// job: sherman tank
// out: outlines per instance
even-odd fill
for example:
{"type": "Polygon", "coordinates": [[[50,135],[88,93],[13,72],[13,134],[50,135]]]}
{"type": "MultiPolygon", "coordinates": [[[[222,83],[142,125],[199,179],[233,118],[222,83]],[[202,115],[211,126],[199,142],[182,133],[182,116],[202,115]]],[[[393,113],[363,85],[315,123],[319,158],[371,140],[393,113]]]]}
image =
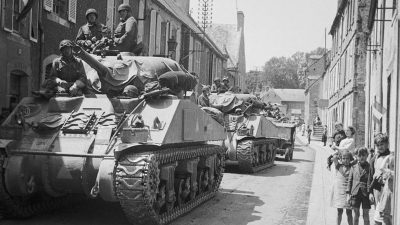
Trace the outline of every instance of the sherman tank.
{"type": "Polygon", "coordinates": [[[223,114],[222,125],[224,125],[226,132],[226,138],[223,145],[226,149],[226,165],[237,166],[241,172],[248,173],[254,173],[273,166],[276,154],[287,143],[286,139],[288,130],[272,119],[265,116],[265,105],[257,99],[254,95],[248,94],[237,94],[229,92],[218,94],[212,94],[210,97],[210,102],[212,106],[219,109],[223,114]]]}
{"type": "Polygon", "coordinates": [[[186,90],[195,84],[192,77],[171,59],[133,56],[129,54],[109,56],[105,55],[93,55],[82,51],[79,56],[86,62],[85,69],[91,84],[89,88],[92,92],[83,96],[55,96],[49,99],[38,97],[25,97],[0,127],[0,203],[2,216],[14,218],[27,218],[48,209],[53,209],[58,203],[75,196],[83,196],[89,198],[99,198],[109,202],[119,202],[129,221],[133,224],[166,224],[183,214],[188,212],[214,196],[220,184],[222,177],[224,158],[222,146],[210,144],[225,139],[224,128],[189,100],[172,95],[178,90],[186,90]],[[140,91],[144,91],[146,85],[156,79],[162,86],[143,93],[137,98],[111,96],[109,92],[119,93],[126,85],[135,84],[140,91]],[[170,81],[172,76],[176,82],[170,81]]]}

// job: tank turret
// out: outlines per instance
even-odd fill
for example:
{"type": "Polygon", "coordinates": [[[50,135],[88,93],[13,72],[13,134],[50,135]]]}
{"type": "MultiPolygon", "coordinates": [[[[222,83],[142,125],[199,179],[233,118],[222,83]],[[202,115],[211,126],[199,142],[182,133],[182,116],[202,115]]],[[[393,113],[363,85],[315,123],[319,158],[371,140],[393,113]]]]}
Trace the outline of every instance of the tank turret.
{"type": "Polygon", "coordinates": [[[227,92],[222,94],[212,94],[210,97],[210,103],[221,110],[224,115],[224,124],[226,131],[226,135],[225,146],[227,146],[226,156],[227,158],[226,164],[235,165],[239,167],[242,172],[253,173],[274,165],[275,156],[278,149],[283,141],[281,135],[282,131],[286,135],[288,129],[284,128],[278,129],[275,123],[271,120],[264,116],[265,104],[259,100],[254,95],[248,94],[236,94],[231,92],[227,92]]]}

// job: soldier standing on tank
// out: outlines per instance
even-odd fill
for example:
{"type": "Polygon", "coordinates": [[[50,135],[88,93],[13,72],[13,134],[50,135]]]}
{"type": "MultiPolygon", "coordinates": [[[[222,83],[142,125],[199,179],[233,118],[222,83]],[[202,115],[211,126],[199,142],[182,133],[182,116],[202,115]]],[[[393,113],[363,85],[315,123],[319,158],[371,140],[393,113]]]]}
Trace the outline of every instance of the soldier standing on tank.
{"type": "Polygon", "coordinates": [[[82,95],[87,82],[86,75],[82,61],[74,56],[72,52],[73,44],[70,40],[62,40],[59,45],[59,49],[61,53],[61,57],[54,59],[50,73],[48,78],[43,85],[45,89],[50,92],[57,93],[68,93],[73,96],[82,95]]]}
{"type": "Polygon", "coordinates": [[[102,24],[97,22],[98,14],[96,10],[92,8],[87,10],[85,15],[87,20],[87,22],[85,25],[81,26],[78,32],[76,39],[77,44],[86,49],[87,50],[89,50],[93,48],[95,43],[101,40],[105,36],[106,36],[108,30],[106,26],[102,24]]]}
{"type": "Polygon", "coordinates": [[[120,51],[123,52],[135,52],[135,48],[137,44],[137,22],[133,16],[131,15],[132,11],[131,5],[127,4],[122,4],[118,7],[118,11],[120,16],[120,22],[117,26],[114,32],[114,37],[115,49],[120,51]]]}

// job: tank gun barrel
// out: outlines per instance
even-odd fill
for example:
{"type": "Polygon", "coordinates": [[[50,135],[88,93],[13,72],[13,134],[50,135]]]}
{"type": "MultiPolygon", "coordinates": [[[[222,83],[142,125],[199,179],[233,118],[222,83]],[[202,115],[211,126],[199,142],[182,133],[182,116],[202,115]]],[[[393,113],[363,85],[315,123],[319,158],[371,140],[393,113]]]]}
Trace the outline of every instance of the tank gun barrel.
{"type": "Polygon", "coordinates": [[[87,63],[90,66],[97,71],[98,74],[100,78],[102,78],[106,76],[106,74],[110,72],[109,69],[98,61],[92,56],[80,47],[76,45],[74,49],[77,56],[87,63]]]}

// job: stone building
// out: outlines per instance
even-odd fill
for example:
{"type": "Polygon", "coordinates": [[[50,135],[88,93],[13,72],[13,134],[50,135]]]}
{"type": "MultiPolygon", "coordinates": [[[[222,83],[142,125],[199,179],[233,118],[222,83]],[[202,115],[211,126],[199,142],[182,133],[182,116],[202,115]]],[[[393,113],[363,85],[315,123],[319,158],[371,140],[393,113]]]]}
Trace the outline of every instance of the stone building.
{"type": "Polygon", "coordinates": [[[366,77],[366,52],[367,48],[366,44],[368,15],[370,2],[369,0],[338,0],[338,9],[329,33],[332,37],[332,45],[329,66],[325,79],[329,79],[327,88],[328,92],[328,119],[327,124],[331,134],[333,126],[336,121],[342,122],[346,126],[353,125],[357,131],[355,138],[357,146],[364,144],[365,118],[364,108],[365,106],[365,94],[364,89],[366,77]]]}
{"type": "Polygon", "coordinates": [[[270,88],[265,92],[260,94],[260,97],[265,104],[269,102],[273,104],[276,103],[280,105],[281,110],[288,118],[295,119],[303,119],[305,114],[305,100],[304,89],[276,89],[270,88]]]}
{"type": "Polygon", "coordinates": [[[394,219],[393,224],[400,224],[400,214],[399,216],[400,203],[399,199],[400,193],[400,160],[400,114],[400,91],[399,66],[400,62],[399,53],[400,49],[399,45],[400,41],[399,30],[399,15],[398,11],[400,4],[398,1],[394,1],[372,0],[369,10],[368,25],[368,42],[366,72],[366,95],[365,112],[366,116],[365,143],[369,148],[374,146],[373,139],[375,132],[381,132],[389,134],[389,148],[395,155],[396,173],[394,193],[395,199],[394,219]]]}
{"type": "Polygon", "coordinates": [[[322,105],[320,105],[321,95],[321,77],[325,74],[326,68],[326,55],[311,55],[307,61],[307,66],[304,70],[305,77],[306,81],[305,98],[305,103],[304,110],[305,108],[304,118],[304,122],[308,125],[312,125],[315,118],[319,116],[323,124],[326,124],[326,121],[322,111],[322,105]]]}
{"type": "Polygon", "coordinates": [[[245,90],[246,61],[245,56],[244,28],[244,13],[241,11],[237,11],[237,24],[214,24],[206,29],[207,34],[214,40],[220,49],[224,52],[227,57],[227,71],[226,75],[230,78],[230,83],[235,86],[238,86],[240,89],[245,90]]]}

